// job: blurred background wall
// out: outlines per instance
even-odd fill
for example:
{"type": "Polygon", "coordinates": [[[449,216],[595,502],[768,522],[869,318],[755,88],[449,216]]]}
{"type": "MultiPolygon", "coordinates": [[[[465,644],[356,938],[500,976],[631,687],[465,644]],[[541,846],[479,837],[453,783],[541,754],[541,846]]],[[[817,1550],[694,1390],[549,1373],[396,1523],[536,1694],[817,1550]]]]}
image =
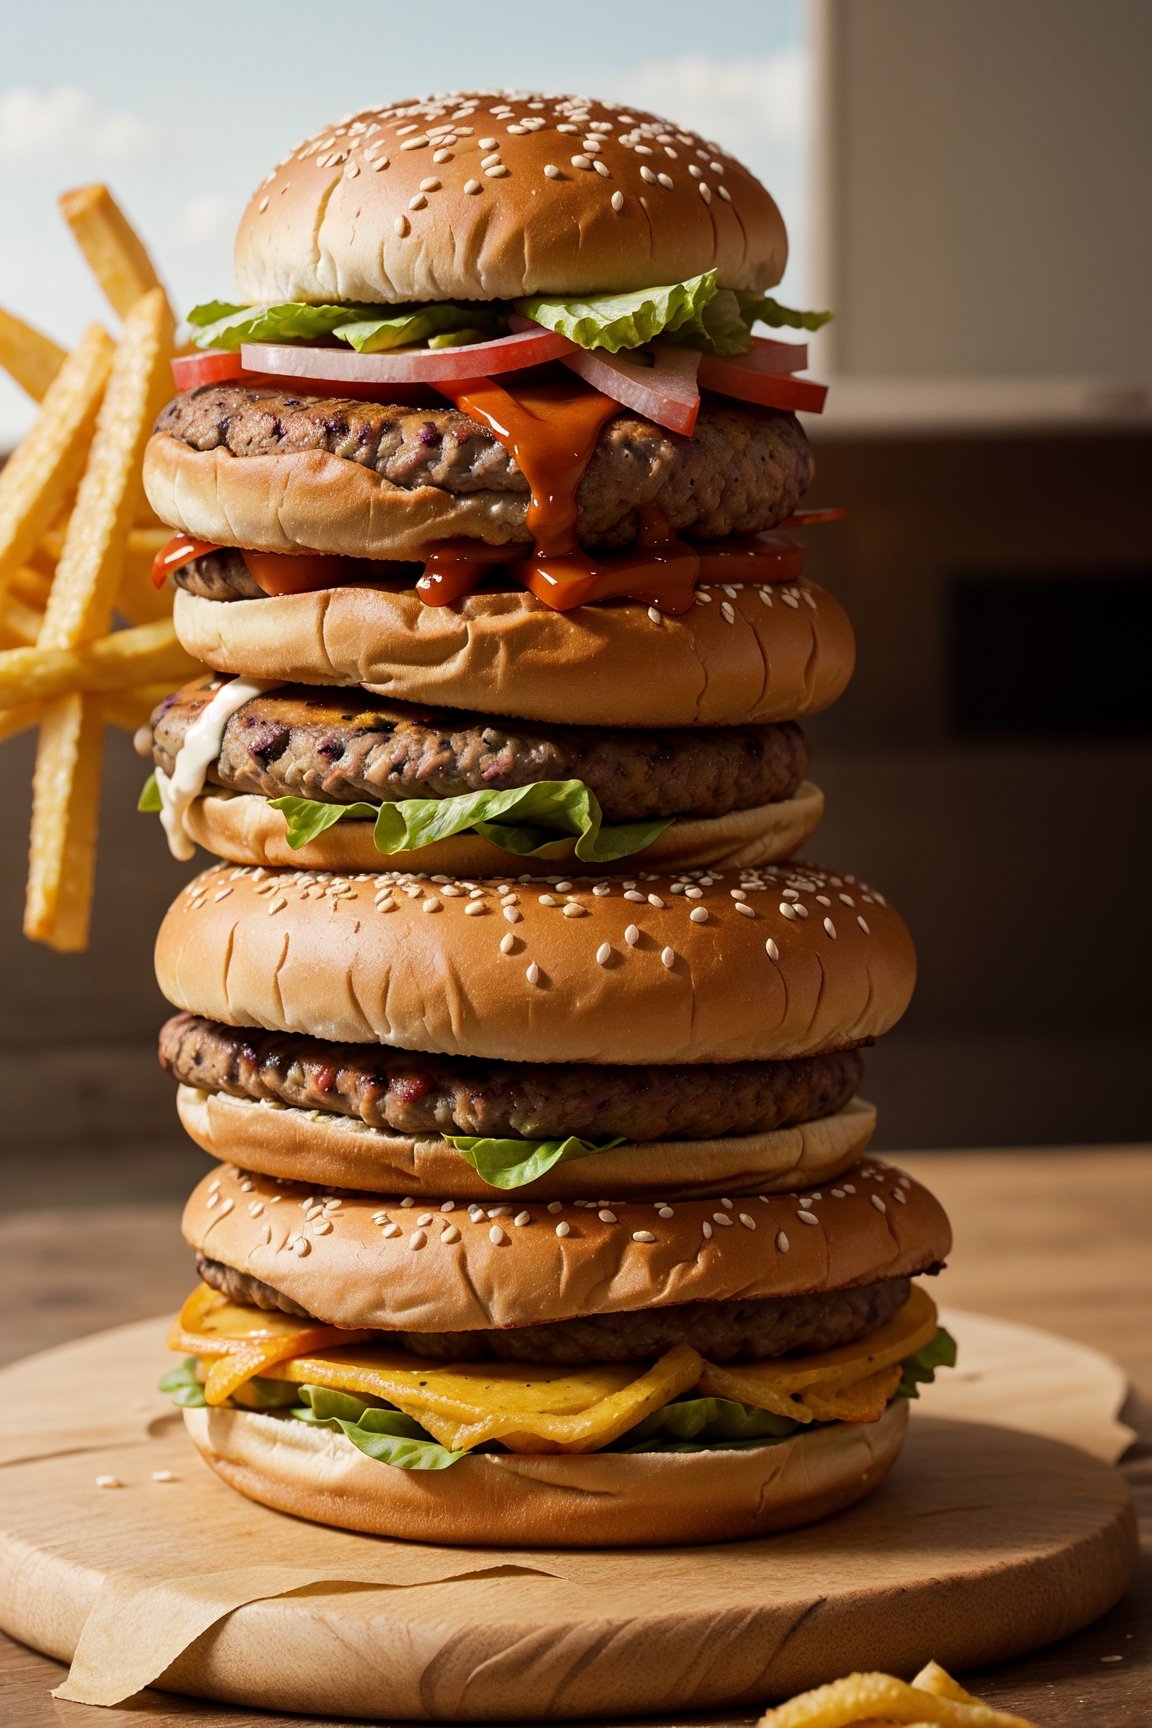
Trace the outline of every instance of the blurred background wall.
{"type": "MultiPolygon", "coordinates": [[[[184,89],[158,8],[116,0],[97,8],[48,1],[20,14],[0,85],[0,301],[68,341],[99,308],[52,205],[62,187],[102,175],[145,229],[179,306],[230,291],[229,234],[249,189],[296,136],[352,107],[430,87],[500,83],[591,89],[671,113],[740,152],[778,193],[794,239],[785,297],[837,307],[837,322],[814,342],[814,370],[835,383],[827,415],[810,424],[819,466],[813,502],[847,504],[849,521],[811,534],[810,572],[844,599],[859,632],[859,669],[847,696],[810,728],[829,811],[812,853],[880,882],[909,918],[921,950],[922,982],[907,1021],[870,1059],[868,1091],[880,1103],[883,1146],[1122,1140],[1149,1132],[1148,843],[1152,444],[1152,239],[1146,217],[1152,123],[1146,92],[1152,13],[1145,1],[845,0],[725,6],[723,42],[702,53],[695,5],[635,9],[568,41],[557,26],[517,31],[512,7],[473,42],[472,9],[447,1],[435,40],[389,13],[376,63],[317,43],[314,9],[282,0],[272,41],[262,12],[203,0],[196,32],[228,46],[184,89]]],[[[168,859],[157,822],[133,813],[143,770],[120,735],[110,733],[93,947],[68,959],[26,945],[19,934],[32,741],[3,747],[5,834],[0,860],[0,1066],[4,1144],[39,1149],[61,1179],[106,1198],[111,1177],[141,1196],[179,1191],[199,1155],[179,1149],[170,1089],[151,1057],[163,1005],[150,978],[152,934],[187,870],[168,859]]],[[[31,412],[13,391],[0,391],[0,447],[18,437],[31,412]]]]}

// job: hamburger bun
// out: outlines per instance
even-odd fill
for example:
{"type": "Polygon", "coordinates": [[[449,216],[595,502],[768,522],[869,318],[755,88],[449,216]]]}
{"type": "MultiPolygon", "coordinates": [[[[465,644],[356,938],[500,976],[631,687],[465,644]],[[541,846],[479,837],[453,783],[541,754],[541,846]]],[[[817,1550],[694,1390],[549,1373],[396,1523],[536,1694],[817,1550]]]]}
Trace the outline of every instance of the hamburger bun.
{"type": "Polygon", "coordinates": [[[486,92],[448,94],[361,111],[305,141],[285,157],[254,192],[238,230],[235,255],[238,290],[245,301],[382,302],[511,299],[526,295],[618,292],[674,283],[715,268],[721,287],[763,291],[780,281],[788,254],[784,226],[775,202],[749,171],[720,147],[653,115],[579,97],[486,92]]]}
{"type": "MultiPolygon", "coordinates": [[[[179,1086],[178,1115],[190,1138],[213,1157],[250,1171],[325,1188],[364,1190],[379,1194],[421,1195],[498,1203],[502,1192],[488,1184],[450,1143],[433,1138],[415,1139],[369,1127],[358,1119],[179,1086]]],[[[832,1181],[862,1155],[875,1128],[875,1109],[859,1098],[837,1112],[803,1124],[752,1135],[736,1135],[700,1141],[674,1140],[625,1144],[602,1151],[590,1159],[560,1162],[534,1181],[516,1189],[512,1198],[546,1201],[579,1198],[591,1192],[626,1192],[632,1199],[719,1195],[750,1190],[780,1192],[832,1181]]]]}
{"type": "Polygon", "coordinates": [[[907,1007],[915,977],[915,953],[906,926],[880,896],[852,878],[798,863],[744,870],[555,880],[456,881],[397,872],[320,878],[308,871],[265,872],[221,864],[194,878],[170,908],[157,937],[156,968],[161,990],[176,1007],[226,1024],[305,1033],[339,1042],[389,1044],[413,1050],[537,1062],[665,1063],[787,1059],[858,1045],[887,1031],[907,1007]]]}
{"type": "Polygon", "coordinates": [[[501,1196],[471,1209],[451,1196],[438,1204],[350,1193],[320,1205],[314,1187],[282,1182],[224,1165],[203,1179],[189,1198],[183,1217],[184,1238],[204,1256],[267,1284],[321,1322],[343,1328],[446,1333],[526,1326],[697,1302],[772,1299],[829,1292],[913,1276],[941,1264],[952,1245],[948,1219],[931,1193],[891,1166],[869,1158],[838,1185],[812,1193],[680,1200],[669,1206],[646,1201],[529,1202],[501,1196]]]}
{"type": "Polygon", "coordinates": [[[216,671],[293,683],[356,685],[391,698],[562,724],[605,726],[748,725],[795,719],[826,709],[842,692],[852,675],[856,645],[847,615],[831,593],[805,580],[779,587],[739,586],[730,600],[711,588],[697,589],[698,603],[683,617],[665,615],[655,624],[643,606],[607,603],[558,614],[524,591],[476,593],[450,607],[426,607],[415,590],[354,586],[264,599],[215,601],[177,591],[174,610],[176,632],[186,651],[216,671]]]}
{"type": "Polygon", "coordinates": [[[341,1434],[293,1420],[228,1407],[184,1410],[188,1432],[204,1460],[229,1485],[260,1503],[295,1516],[380,1536],[437,1543],[524,1548],[635,1547],[749,1539],[806,1524],[851,1505],[881,1483],[900,1451],[908,1423],[908,1400],[897,1397],[876,1423],[833,1423],[770,1445],[693,1452],[599,1453],[572,1455],[475,1454],[442,1471],[422,1472],[390,1467],[362,1453],[341,1434]]]}
{"type": "MultiPolygon", "coordinates": [[[[193,801],[184,821],[191,838],[208,852],[237,864],[346,872],[373,872],[398,865],[422,872],[471,877],[498,876],[509,871],[563,869],[572,877],[603,873],[605,866],[578,859],[573,838],[561,838],[530,856],[510,852],[475,833],[466,833],[391,857],[380,854],[372,843],[373,824],[368,821],[341,821],[296,851],[288,844],[285,816],[259,794],[207,794],[193,801]]],[[[824,795],[814,784],[805,781],[791,798],[718,817],[678,819],[644,850],[623,861],[647,869],[755,865],[790,858],[813,835],[823,813],[824,795]]]]}

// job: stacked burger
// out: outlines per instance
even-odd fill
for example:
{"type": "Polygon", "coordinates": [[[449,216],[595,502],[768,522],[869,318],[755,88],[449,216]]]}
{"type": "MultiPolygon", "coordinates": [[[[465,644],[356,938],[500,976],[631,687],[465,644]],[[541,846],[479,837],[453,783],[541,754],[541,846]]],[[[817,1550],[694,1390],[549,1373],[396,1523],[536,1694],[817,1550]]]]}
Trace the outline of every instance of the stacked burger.
{"type": "Polygon", "coordinates": [[[145,459],[149,500],[176,532],[156,574],[177,584],[176,628],[206,674],[160,706],[142,743],[156,766],[151,795],[179,857],[201,844],[221,860],[181,893],[159,933],[157,975],[177,1013],[160,1035],[186,1130],[216,1160],[184,1215],[201,1278],[172,1331],[183,1365],[168,1378],[200,1453],[227,1482],[268,1505],[352,1529],[445,1542],[578,1546],[718,1540],[783,1529],[847,1505],[880,1481],[899,1451],[915,1386],[950,1356],[930,1297],[910,1279],[940,1269],[951,1242],[941,1207],[912,1179],[866,1155],[875,1112],[858,1097],[863,1048],[901,1016],[913,988],[914,952],[900,917],[855,876],[792,861],[822,813],[800,722],[838,697],[852,671],[852,631],[837,601],[802,577],[810,451],[794,410],[821,406],[800,345],[754,335],[754,325],[804,322],[768,297],[785,264],[785,231],[769,193],[722,149],[657,118],[581,99],[499,94],[441,96],[360,113],[299,147],[270,174],[245,212],[236,249],[242,302],[196,309],[199,350],[185,357],[145,459]]]}

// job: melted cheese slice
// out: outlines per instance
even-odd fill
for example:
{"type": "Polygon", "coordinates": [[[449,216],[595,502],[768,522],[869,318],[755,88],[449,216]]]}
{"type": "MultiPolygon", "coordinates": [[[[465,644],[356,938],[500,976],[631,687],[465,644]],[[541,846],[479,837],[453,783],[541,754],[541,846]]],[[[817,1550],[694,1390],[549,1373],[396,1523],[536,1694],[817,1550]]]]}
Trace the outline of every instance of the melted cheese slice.
{"type": "Polygon", "coordinates": [[[516,1453],[587,1452],[607,1446],[664,1404],[689,1391],[726,1398],[803,1422],[833,1421],[876,1421],[900,1384],[902,1362],[933,1339],[938,1317],[933,1301],[919,1288],[884,1326],[853,1343],[805,1356],[719,1366],[708,1363],[686,1344],[675,1347],[642,1372],[636,1364],[601,1364],[578,1368],[490,1361],[450,1364],[423,1361],[382,1342],[380,1332],[350,1332],[238,1305],[203,1285],[186,1302],[168,1340],[171,1348],[206,1360],[205,1396],[210,1404],[222,1403],[253,1376],[325,1387],[385,1401],[416,1419],[439,1442],[458,1451],[497,1441],[516,1453]]]}
{"type": "Polygon", "coordinates": [[[490,1361],[446,1366],[416,1361],[407,1352],[380,1348],[354,1352],[340,1350],[282,1361],[267,1376],[381,1397],[421,1423],[436,1440],[453,1450],[467,1450],[497,1439],[512,1452],[588,1452],[606,1446],[651,1413],[697,1384],[704,1361],[692,1347],[679,1344],[642,1372],[636,1364],[608,1364],[571,1369],[490,1361]]]}
{"type": "Polygon", "coordinates": [[[924,1291],[914,1286],[906,1303],[881,1327],[857,1341],[803,1357],[790,1357],[719,1367],[706,1363],[697,1388],[702,1393],[731,1399],[804,1422],[835,1419],[863,1421],[876,1420],[901,1380],[900,1364],[932,1340],[938,1327],[937,1308],[924,1291]],[[848,1399],[848,1388],[858,1389],[856,1400],[848,1399]],[[868,1414],[846,1414],[851,1409],[866,1409],[868,1414]]]}

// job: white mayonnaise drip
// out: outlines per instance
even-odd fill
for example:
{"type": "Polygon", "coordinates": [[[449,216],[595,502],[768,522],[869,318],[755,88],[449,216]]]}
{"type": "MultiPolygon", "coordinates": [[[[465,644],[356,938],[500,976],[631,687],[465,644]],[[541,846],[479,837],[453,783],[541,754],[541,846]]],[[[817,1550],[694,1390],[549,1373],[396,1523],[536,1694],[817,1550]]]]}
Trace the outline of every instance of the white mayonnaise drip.
{"type": "Polygon", "coordinates": [[[221,753],[225,728],[230,717],[250,700],[276,687],[280,681],[251,678],[234,678],[219,689],[189,728],[175,759],[171,776],[156,767],[155,778],[161,801],[161,820],[173,857],[186,862],[194,856],[195,846],[187,828],[186,819],[188,809],[204,788],[208,769],[221,753]]]}

